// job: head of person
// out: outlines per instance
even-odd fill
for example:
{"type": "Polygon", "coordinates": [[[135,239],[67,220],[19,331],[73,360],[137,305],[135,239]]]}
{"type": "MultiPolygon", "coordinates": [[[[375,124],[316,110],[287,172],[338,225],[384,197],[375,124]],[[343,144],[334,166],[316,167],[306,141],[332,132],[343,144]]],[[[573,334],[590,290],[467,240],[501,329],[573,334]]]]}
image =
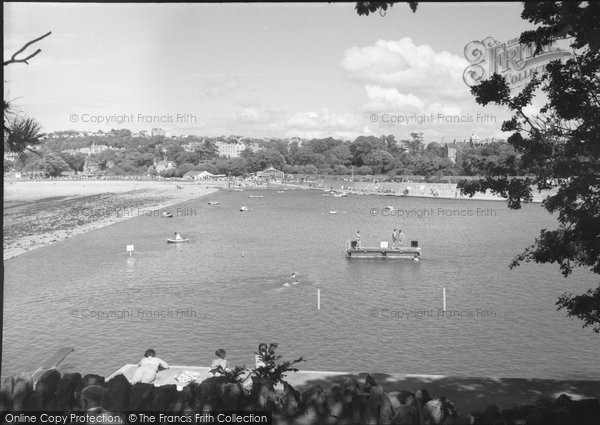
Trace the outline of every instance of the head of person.
{"type": "Polygon", "coordinates": [[[296,274],[294,271],[291,276],[293,278],[297,277],[296,276],[296,274]]]}
{"type": "Polygon", "coordinates": [[[151,349],[146,350],[144,355],[146,356],[144,357],[155,357],[156,355],[156,354],[155,350],[151,349]]]}
{"type": "Polygon", "coordinates": [[[81,393],[81,405],[84,410],[88,410],[94,408],[102,407],[104,392],[105,391],[103,387],[98,385],[89,385],[84,388],[81,393]]]}
{"type": "Polygon", "coordinates": [[[225,359],[226,355],[226,350],[221,348],[220,348],[216,350],[215,355],[217,358],[221,359],[225,359]]]}
{"type": "Polygon", "coordinates": [[[268,347],[266,343],[260,343],[258,347],[258,353],[261,354],[265,354],[267,351],[267,347],[268,347]]]}

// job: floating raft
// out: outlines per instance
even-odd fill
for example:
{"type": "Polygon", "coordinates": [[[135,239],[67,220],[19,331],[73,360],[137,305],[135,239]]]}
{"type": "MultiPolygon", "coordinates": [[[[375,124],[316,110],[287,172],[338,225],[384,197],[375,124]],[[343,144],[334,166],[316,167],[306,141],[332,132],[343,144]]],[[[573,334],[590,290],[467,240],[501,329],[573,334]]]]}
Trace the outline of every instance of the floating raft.
{"type": "Polygon", "coordinates": [[[418,261],[421,255],[421,249],[418,245],[418,241],[412,241],[410,247],[405,247],[391,248],[386,245],[388,244],[383,244],[379,247],[357,247],[355,243],[347,241],[346,254],[347,258],[385,259],[411,259],[418,261]]]}

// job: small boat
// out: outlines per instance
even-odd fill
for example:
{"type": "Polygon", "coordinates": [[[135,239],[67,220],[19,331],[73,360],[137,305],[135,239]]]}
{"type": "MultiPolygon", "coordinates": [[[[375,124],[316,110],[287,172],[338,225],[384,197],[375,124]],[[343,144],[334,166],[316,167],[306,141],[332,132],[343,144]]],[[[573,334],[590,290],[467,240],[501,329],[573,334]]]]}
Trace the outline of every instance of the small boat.
{"type": "Polygon", "coordinates": [[[280,194],[285,192],[283,191],[277,191],[277,193],[281,193],[280,194]]]}
{"type": "Polygon", "coordinates": [[[218,205],[221,203],[218,201],[212,201],[208,202],[208,205],[218,205]]]}
{"type": "Polygon", "coordinates": [[[341,197],[344,196],[340,193],[334,193],[333,196],[337,198],[337,197],[341,197]]]}
{"type": "Polygon", "coordinates": [[[174,215],[170,212],[163,212],[162,215],[163,217],[172,218],[173,216],[174,215]]]}
{"type": "Polygon", "coordinates": [[[329,214],[337,214],[337,211],[333,210],[329,211],[329,214]]]}
{"type": "Polygon", "coordinates": [[[249,195],[248,198],[262,198],[265,196],[261,195],[249,195]]]}
{"type": "Polygon", "coordinates": [[[240,211],[248,211],[248,207],[244,206],[243,205],[240,209],[240,211]]]}
{"type": "Polygon", "coordinates": [[[390,205],[389,205],[383,208],[385,209],[383,210],[394,211],[394,207],[390,205]]]}
{"type": "Polygon", "coordinates": [[[183,239],[167,239],[167,243],[184,243],[189,241],[188,237],[183,239]]]}

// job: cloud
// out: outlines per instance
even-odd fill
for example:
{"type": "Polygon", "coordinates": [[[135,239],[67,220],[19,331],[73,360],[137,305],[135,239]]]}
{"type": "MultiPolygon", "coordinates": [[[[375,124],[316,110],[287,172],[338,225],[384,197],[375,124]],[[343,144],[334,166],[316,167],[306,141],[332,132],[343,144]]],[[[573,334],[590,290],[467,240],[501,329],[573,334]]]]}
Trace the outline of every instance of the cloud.
{"type": "Polygon", "coordinates": [[[424,102],[416,96],[412,94],[404,94],[400,92],[395,88],[391,87],[384,87],[367,85],[365,88],[367,93],[367,97],[371,100],[361,109],[371,112],[387,112],[392,111],[415,112],[423,110],[424,106],[424,102]]]}
{"type": "Polygon", "coordinates": [[[205,83],[201,91],[202,96],[207,99],[212,99],[216,98],[221,97],[236,90],[240,88],[240,79],[237,77],[226,78],[214,79],[205,83]]]}
{"type": "Polygon", "coordinates": [[[427,111],[431,104],[464,101],[473,101],[468,89],[462,79],[463,71],[469,65],[465,59],[445,51],[436,52],[428,45],[415,45],[411,38],[406,37],[396,41],[379,40],[374,45],[363,47],[353,47],[345,51],[344,56],[340,63],[350,79],[364,85],[369,102],[362,107],[365,111],[380,112],[385,109],[390,110],[407,107],[413,110],[427,111]]]}

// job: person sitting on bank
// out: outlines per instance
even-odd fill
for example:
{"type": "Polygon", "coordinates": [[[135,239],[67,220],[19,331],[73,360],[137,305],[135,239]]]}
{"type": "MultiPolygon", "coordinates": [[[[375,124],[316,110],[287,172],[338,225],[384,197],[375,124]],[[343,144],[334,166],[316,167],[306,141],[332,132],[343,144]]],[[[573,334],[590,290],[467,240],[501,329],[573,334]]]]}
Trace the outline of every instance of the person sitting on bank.
{"type": "Polygon", "coordinates": [[[133,385],[139,382],[144,383],[153,383],[159,370],[168,369],[169,365],[165,362],[156,356],[156,352],[152,349],[148,349],[145,353],[145,357],[139,362],[138,367],[134,373],[132,380],[132,385],[133,385]]]}
{"type": "Polygon", "coordinates": [[[209,372],[214,376],[222,376],[224,372],[229,372],[230,368],[228,367],[228,363],[226,359],[226,351],[222,348],[218,348],[215,353],[215,359],[212,361],[210,370],[209,372]]]}
{"type": "Polygon", "coordinates": [[[258,352],[255,352],[255,368],[264,367],[266,366],[266,362],[264,361],[265,355],[266,357],[268,345],[265,343],[260,343],[258,347],[258,352]]]}

